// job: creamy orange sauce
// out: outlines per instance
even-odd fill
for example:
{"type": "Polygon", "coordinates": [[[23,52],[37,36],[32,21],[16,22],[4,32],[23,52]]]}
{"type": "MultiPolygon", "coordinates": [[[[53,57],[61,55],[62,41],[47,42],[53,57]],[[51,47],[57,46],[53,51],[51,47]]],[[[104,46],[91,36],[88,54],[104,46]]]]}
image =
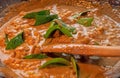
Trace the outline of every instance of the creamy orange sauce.
{"type": "MultiPolygon", "coordinates": [[[[102,14],[100,15],[98,14],[99,10],[99,8],[95,7],[92,5],[89,6],[89,8],[85,6],[83,7],[76,7],[61,5],[62,6],[53,5],[43,8],[44,9],[50,9],[51,13],[54,14],[58,14],[61,19],[67,24],[76,28],[77,32],[77,34],[74,34],[73,37],[68,37],[64,35],[60,35],[59,37],[51,38],[46,39],[43,37],[47,30],[50,25],[50,23],[43,24],[39,26],[33,26],[33,25],[35,21],[34,19],[25,19],[21,18],[28,12],[22,12],[12,19],[1,28],[2,31],[0,33],[1,34],[0,39],[1,44],[0,45],[0,58],[4,64],[15,72],[19,77],[24,78],[76,78],[76,76],[75,72],[71,66],[57,67],[53,67],[42,69],[38,69],[40,68],[38,67],[51,58],[40,60],[27,60],[21,59],[25,56],[31,54],[36,54],[41,53],[40,50],[41,46],[43,45],[65,43],[70,43],[85,44],[94,45],[94,42],[98,42],[100,44],[98,45],[112,46],[116,46],[120,45],[120,34],[119,36],[120,30],[120,24],[116,23],[116,22],[106,15],[102,14]],[[5,44],[5,40],[4,38],[7,33],[10,39],[11,39],[19,33],[22,31],[24,31],[25,42],[14,50],[5,50],[6,45],[5,44]],[[72,15],[87,10],[91,10],[90,14],[88,15],[94,17],[94,20],[91,27],[85,27],[79,24],[78,24],[73,20],[72,15]]],[[[99,66],[87,64],[78,63],[80,68],[80,74],[81,78],[105,78],[104,74],[102,74],[106,71],[99,66]]],[[[43,9],[38,9],[41,10],[43,9]]]]}

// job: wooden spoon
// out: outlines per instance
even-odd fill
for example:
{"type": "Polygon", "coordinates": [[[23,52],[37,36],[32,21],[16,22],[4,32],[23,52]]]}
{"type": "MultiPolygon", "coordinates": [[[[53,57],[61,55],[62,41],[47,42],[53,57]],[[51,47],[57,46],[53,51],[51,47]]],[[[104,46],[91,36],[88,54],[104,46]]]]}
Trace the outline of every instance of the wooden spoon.
{"type": "Polygon", "coordinates": [[[91,55],[95,56],[93,55],[98,56],[107,56],[112,57],[110,56],[114,57],[117,56],[115,57],[120,56],[120,46],[102,46],[90,45],[76,44],[55,44],[53,45],[42,46],[41,51],[44,52],[50,52],[65,53],[76,54],[85,55],[89,55],[93,56],[91,55]]]}

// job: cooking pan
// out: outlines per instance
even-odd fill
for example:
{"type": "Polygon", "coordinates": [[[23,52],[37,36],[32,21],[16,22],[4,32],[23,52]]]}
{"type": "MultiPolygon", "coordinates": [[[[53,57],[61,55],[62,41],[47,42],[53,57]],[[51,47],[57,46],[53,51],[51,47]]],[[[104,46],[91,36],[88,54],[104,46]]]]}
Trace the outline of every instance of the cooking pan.
{"type": "MultiPolygon", "coordinates": [[[[81,0],[0,0],[0,26],[1,26],[10,19],[15,16],[22,11],[29,11],[33,9],[41,8],[52,4],[56,4],[57,3],[59,5],[68,5],[73,6],[73,7],[77,5],[78,7],[80,3],[78,2],[81,0]],[[38,4],[40,5],[35,5],[38,4]]],[[[103,60],[99,61],[99,65],[106,66],[113,66],[113,68],[106,73],[106,74],[110,73],[109,74],[113,73],[112,76],[112,78],[119,78],[120,76],[120,71],[119,73],[120,67],[120,57],[112,57],[112,60],[111,57],[102,57],[102,59],[103,60]],[[115,70],[113,71],[111,73],[111,70],[115,70]]],[[[98,2],[102,5],[107,2],[108,3],[115,9],[118,9],[120,12],[120,0],[87,0],[94,3],[97,2],[98,2]]],[[[1,64],[2,68],[3,67],[5,66],[1,64]]],[[[6,74],[9,75],[11,74],[6,74]]],[[[116,21],[118,21],[117,19],[116,21]]]]}

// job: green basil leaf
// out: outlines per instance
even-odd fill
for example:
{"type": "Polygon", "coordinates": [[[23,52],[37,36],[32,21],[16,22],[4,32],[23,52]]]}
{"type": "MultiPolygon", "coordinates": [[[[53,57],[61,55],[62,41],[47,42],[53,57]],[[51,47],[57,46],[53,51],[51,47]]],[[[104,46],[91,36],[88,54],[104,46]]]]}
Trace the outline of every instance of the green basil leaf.
{"type": "Polygon", "coordinates": [[[24,16],[23,18],[29,18],[27,19],[35,18],[36,15],[50,15],[50,10],[41,10],[43,11],[29,13],[24,16]]]}
{"type": "Polygon", "coordinates": [[[25,59],[41,59],[49,57],[48,56],[44,54],[30,54],[32,55],[28,55],[23,58],[25,59]]]}
{"type": "Polygon", "coordinates": [[[24,42],[23,33],[23,32],[19,34],[8,42],[6,48],[6,50],[13,49],[14,49],[19,46],[24,42]]]}
{"type": "Polygon", "coordinates": [[[68,26],[70,27],[67,26],[66,28],[71,32],[73,33],[71,34],[76,34],[77,32],[75,27],[68,26]]]}
{"type": "Polygon", "coordinates": [[[64,34],[68,36],[68,37],[72,37],[72,35],[70,31],[68,29],[64,27],[60,27],[60,31],[64,34]]]}
{"type": "Polygon", "coordinates": [[[78,21],[78,23],[87,27],[91,26],[92,22],[94,18],[92,17],[86,18],[88,17],[84,18],[80,18],[78,21]]]}
{"type": "Polygon", "coordinates": [[[41,66],[40,67],[40,68],[44,68],[50,65],[59,64],[66,65],[70,65],[70,62],[67,60],[63,58],[56,58],[52,59],[48,61],[41,66]]]}
{"type": "Polygon", "coordinates": [[[72,16],[72,17],[76,19],[77,18],[80,16],[84,16],[88,14],[87,13],[91,11],[87,10],[82,12],[81,12],[72,16]]]}
{"type": "Polygon", "coordinates": [[[69,37],[73,37],[72,36],[71,32],[74,32],[72,31],[76,29],[74,29],[71,27],[72,28],[68,27],[67,26],[66,24],[62,22],[57,19],[55,19],[51,24],[46,33],[44,36],[46,38],[50,37],[51,34],[56,30],[60,30],[61,32],[69,37]]]}
{"type": "Polygon", "coordinates": [[[79,67],[76,62],[74,58],[72,56],[71,58],[71,62],[72,60],[73,67],[76,72],[76,74],[77,78],[80,78],[80,71],[79,67]]]}
{"type": "Polygon", "coordinates": [[[72,27],[68,27],[69,31],[73,33],[75,33],[76,29],[77,28],[72,27]]]}
{"type": "Polygon", "coordinates": [[[73,27],[69,27],[63,22],[59,19],[55,19],[54,21],[60,26],[60,31],[64,34],[70,37],[72,37],[71,31],[72,33],[74,29],[75,31],[75,27],[73,30],[73,27]]]}
{"type": "Polygon", "coordinates": [[[56,14],[52,15],[36,15],[35,17],[36,21],[34,25],[36,26],[39,25],[52,21],[54,19],[58,18],[58,15],[56,14]]]}
{"type": "Polygon", "coordinates": [[[29,13],[24,16],[23,18],[28,18],[29,19],[34,18],[36,21],[34,25],[37,26],[51,21],[56,18],[58,18],[58,15],[57,14],[51,15],[50,14],[50,10],[41,10],[43,11],[29,13]]]}
{"type": "Polygon", "coordinates": [[[68,29],[71,33],[73,29],[76,29],[73,27],[67,26],[67,24],[65,24],[62,20],[58,19],[53,20],[61,27],[63,27],[67,29],[68,29]]]}
{"type": "Polygon", "coordinates": [[[46,38],[48,38],[52,33],[53,32],[57,29],[59,29],[59,26],[54,24],[56,23],[54,22],[52,22],[45,35],[43,36],[46,38]]]}
{"type": "Polygon", "coordinates": [[[5,34],[5,44],[8,44],[9,42],[8,36],[9,35],[5,34]]]}

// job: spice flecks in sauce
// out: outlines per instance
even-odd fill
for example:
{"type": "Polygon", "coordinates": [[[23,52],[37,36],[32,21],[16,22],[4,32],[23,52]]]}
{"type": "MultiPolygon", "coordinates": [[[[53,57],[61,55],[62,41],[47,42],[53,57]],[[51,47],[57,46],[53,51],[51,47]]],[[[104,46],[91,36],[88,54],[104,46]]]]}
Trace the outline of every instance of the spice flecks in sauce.
{"type": "MultiPolygon", "coordinates": [[[[76,28],[77,32],[77,34],[73,35],[73,38],[71,39],[63,35],[61,37],[57,38],[52,38],[53,43],[51,42],[50,44],[57,44],[62,42],[63,44],[67,42],[63,39],[67,39],[66,41],[68,41],[67,43],[73,43],[84,44],[88,44],[92,45],[92,41],[97,41],[101,44],[99,45],[108,45],[110,42],[112,46],[113,45],[120,45],[119,29],[120,29],[119,23],[117,23],[106,15],[98,16],[97,14],[93,14],[92,17],[94,17],[94,20],[92,26],[88,27],[85,27],[75,22],[71,22],[73,21],[72,15],[80,12],[78,11],[82,9],[78,7],[76,10],[73,6],[71,9],[71,6],[62,6],[54,5],[44,8],[45,9],[51,9],[49,10],[53,13],[50,14],[59,14],[59,18],[63,19],[64,22],[71,25],[71,26],[76,28]],[[111,40],[110,41],[112,35],[112,38],[116,39],[117,43],[111,40]],[[115,34],[111,34],[115,31],[116,31],[115,34]],[[103,29],[104,31],[101,30],[103,29]]],[[[15,56],[12,57],[16,59],[22,60],[22,57],[21,56],[23,56],[27,55],[32,54],[32,49],[34,49],[34,45],[41,47],[46,40],[43,37],[47,30],[50,24],[47,24],[41,25],[38,27],[33,27],[34,21],[35,20],[25,19],[21,18],[27,13],[25,12],[23,12],[21,13],[13,19],[12,19],[7,23],[3,26],[8,28],[5,29],[9,31],[10,32],[6,32],[10,35],[11,34],[11,37],[15,36],[16,34],[23,30],[30,30],[30,35],[29,35],[29,31],[26,32],[28,35],[24,37],[27,39],[25,43],[26,45],[19,46],[19,47],[7,54],[11,54],[11,52],[15,53],[15,56]],[[35,40],[39,37],[35,35],[35,32],[39,32],[36,34],[39,35],[40,41],[39,39],[37,43],[37,40],[35,40]],[[24,53],[25,49],[23,48],[28,47],[30,50],[24,53]],[[33,45],[29,45],[28,42],[31,44],[33,45]],[[12,35],[11,32],[11,30],[12,31],[12,35]],[[20,56],[18,55],[22,55],[20,56]],[[8,26],[9,24],[9,27],[8,26]],[[17,33],[16,32],[17,30],[17,33]]],[[[6,62],[3,62],[6,64],[22,78],[24,75],[24,77],[33,78],[38,77],[53,78],[74,78],[75,75],[72,73],[74,73],[72,69],[69,68],[71,67],[60,67],[50,68],[49,71],[46,67],[46,69],[39,70],[37,66],[41,65],[47,61],[45,60],[40,61],[32,60],[34,62],[27,61],[23,60],[22,63],[15,64],[19,61],[14,62],[14,59],[11,64],[10,59],[4,52],[0,52],[0,59],[2,59],[2,61],[6,60],[6,62]],[[29,74],[31,73],[32,75],[29,74]]],[[[80,64],[81,66],[81,70],[88,72],[92,72],[95,73],[96,71],[100,74],[102,69],[98,67],[89,65],[84,65],[80,64]],[[89,71],[86,70],[90,69],[89,70],[89,71]]],[[[98,8],[92,9],[89,8],[91,7],[85,7],[91,10],[91,12],[94,13],[99,10],[98,8]]],[[[64,45],[60,46],[53,46],[53,48],[65,48],[66,46],[67,45],[64,45]]],[[[73,47],[73,45],[68,45],[69,47],[73,47]]],[[[5,49],[5,46],[0,46],[0,47],[4,47],[5,49]]],[[[5,28],[0,28],[3,29],[5,28]]],[[[99,77],[102,78],[104,77],[99,77]]],[[[78,46],[77,44],[76,46],[78,46]]],[[[102,73],[101,75],[103,75],[102,73]]]]}

